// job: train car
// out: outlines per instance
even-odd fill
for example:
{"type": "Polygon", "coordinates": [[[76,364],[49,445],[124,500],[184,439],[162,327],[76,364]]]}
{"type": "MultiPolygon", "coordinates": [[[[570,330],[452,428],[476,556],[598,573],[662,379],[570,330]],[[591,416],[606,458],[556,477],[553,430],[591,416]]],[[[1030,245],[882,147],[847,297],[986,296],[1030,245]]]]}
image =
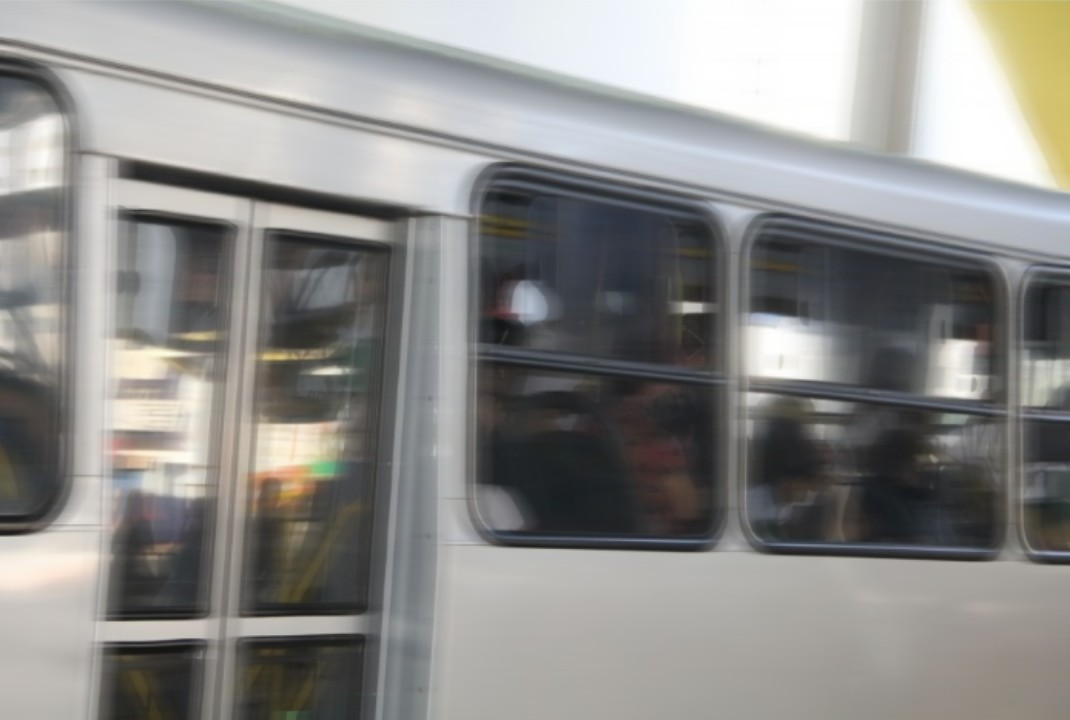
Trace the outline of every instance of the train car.
{"type": "Polygon", "coordinates": [[[0,715],[13,718],[288,719],[800,718],[1059,718],[1068,715],[1070,513],[1070,203],[1064,195],[779,133],[692,109],[563,79],[267,5],[8,2],[0,20],[0,597],[0,715]]]}

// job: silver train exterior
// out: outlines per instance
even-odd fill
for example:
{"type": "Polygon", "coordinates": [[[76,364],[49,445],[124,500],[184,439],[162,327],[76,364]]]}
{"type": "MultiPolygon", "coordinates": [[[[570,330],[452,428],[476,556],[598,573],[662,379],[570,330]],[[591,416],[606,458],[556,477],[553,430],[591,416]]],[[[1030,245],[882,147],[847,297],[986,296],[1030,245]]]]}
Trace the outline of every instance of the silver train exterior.
{"type": "MultiPolygon", "coordinates": [[[[1022,531],[1019,390],[1010,382],[1000,432],[1009,449],[1002,473],[1002,538],[991,558],[764,552],[744,518],[745,411],[742,305],[751,227],[764,216],[779,214],[887,234],[977,258],[995,270],[1009,377],[1018,371],[1024,282],[1034,265],[1066,266],[1070,205],[1063,195],[779,134],[701,112],[560,80],[270,8],[161,3],[8,3],[0,21],[0,59],[14,67],[44,73],[66,98],[72,223],[69,381],[66,386],[65,499],[47,523],[0,537],[0,715],[17,719],[97,717],[108,644],[204,640],[200,717],[231,717],[239,641],[244,637],[365,634],[364,711],[380,718],[691,718],[724,714],[752,718],[1064,718],[1069,710],[1070,574],[1030,553],[1022,531]],[[262,229],[279,226],[369,239],[392,252],[388,377],[380,428],[389,491],[377,505],[370,610],[322,617],[248,616],[234,600],[246,496],[234,479],[249,471],[252,360],[237,341],[229,348],[218,502],[231,513],[216,523],[209,613],[194,618],[107,619],[112,483],[110,451],[114,269],[120,212],[143,210],[223,222],[235,230],[235,267],[254,267],[263,251],[262,229]],[[489,171],[503,163],[685,201],[703,210],[723,244],[721,268],[727,400],[723,466],[724,519],[714,542],[691,552],[623,548],[511,547],[481,527],[473,498],[472,243],[478,198],[489,171]]],[[[231,292],[237,297],[257,291],[256,273],[238,272],[231,292]]]]}

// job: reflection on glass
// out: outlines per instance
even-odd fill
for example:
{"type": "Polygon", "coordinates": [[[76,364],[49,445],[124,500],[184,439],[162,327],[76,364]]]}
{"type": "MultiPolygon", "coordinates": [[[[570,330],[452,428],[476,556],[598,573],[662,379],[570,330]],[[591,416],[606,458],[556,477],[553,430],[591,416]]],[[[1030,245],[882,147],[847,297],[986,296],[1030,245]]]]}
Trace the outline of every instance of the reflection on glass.
{"type": "Polygon", "coordinates": [[[105,648],[100,717],[106,720],[193,720],[197,715],[200,670],[202,650],[198,645],[169,643],[157,645],[122,645],[105,648]]]}
{"type": "Polygon", "coordinates": [[[371,416],[378,387],[385,301],[385,253],[282,235],[268,237],[262,296],[261,340],[256,373],[256,428],[254,470],[249,479],[250,503],[246,547],[244,606],[248,613],[280,613],[355,609],[364,601],[367,543],[375,446],[371,416]]]}
{"type": "Polygon", "coordinates": [[[549,534],[696,536],[712,528],[713,426],[713,392],[706,386],[558,373],[483,363],[477,415],[479,457],[477,499],[484,519],[494,530],[549,534]]]}
{"type": "Polygon", "coordinates": [[[116,398],[114,403],[112,465],[116,495],[113,516],[109,614],[114,615],[192,614],[205,609],[208,556],[206,548],[217,479],[213,447],[213,411],[221,377],[224,321],[222,290],[224,229],[220,227],[134,217],[123,221],[119,240],[117,321],[113,349],[116,398]]]}
{"type": "Polygon", "coordinates": [[[64,185],[66,146],[64,121],[53,97],[28,79],[0,76],[0,521],[37,519],[46,513],[61,491],[60,408],[63,257],[66,237],[65,204],[68,190],[64,185]]]}
{"type": "Polygon", "coordinates": [[[988,400],[993,396],[995,368],[992,342],[994,335],[994,289],[992,280],[982,270],[940,265],[937,260],[911,259],[778,238],[775,232],[758,240],[752,255],[751,295],[748,337],[748,371],[752,376],[769,379],[833,382],[881,390],[959,399],[988,400]]]}
{"type": "Polygon", "coordinates": [[[865,543],[963,548],[991,548],[996,542],[1002,431],[1002,423],[986,417],[879,405],[751,394],[749,427],[750,469],[747,502],[750,525],[760,538],[772,542],[865,543]]]}
{"type": "Polygon", "coordinates": [[[1027,292],[1025,306],[1025,340],[1023,350],[1022,375],[1023,405],[1070,413],[1070,287],[1065,280],[1041,280],[1031,282],[1027,292]]]}
{"type": "Polygon", "coordinates": [[[712,240],[701,224],[649,210],[590,200],[514,191],[490,192],[484,204],[481,228],[482,342],[510,344],[536,350],[597,356],[626,361],[704,368],[715,359],[708,343],[716,309],[712,287],[712,240]]]}
{"type": "Polygon", "coordinates": [[[308,638],[299,640],[251,640],[240,643],[241,683],[238,703],[240,720],[275,720],[294,718],[305,720],[356,720],[360,717],[363,642],[357,638],[308,638]]]}

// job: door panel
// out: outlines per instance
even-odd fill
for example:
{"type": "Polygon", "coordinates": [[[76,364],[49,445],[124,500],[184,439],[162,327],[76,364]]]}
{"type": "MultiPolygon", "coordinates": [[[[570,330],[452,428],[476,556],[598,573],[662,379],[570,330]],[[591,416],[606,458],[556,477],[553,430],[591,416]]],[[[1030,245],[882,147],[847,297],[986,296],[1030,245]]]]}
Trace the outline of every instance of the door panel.
{"type": "Polygon", "coordinates": [[[115,183],[116,219],[110,279],[115,295],[109,339],[110,377],[108,392],[110,544],[100,680],[102,718],[148,717],[160,719],[314,717],[356,719],[371,706],[360,681],[373,670],[364,646],[380,629],[372,579],[376,494],[387,489],[379,448],[390,444],[380,421],[394,393],[384,391],[388,291],[394,227],[384,221],[270,205],[186,190],[122,181],[115,183]]]}
{"type": "Polygon", "coordinates": [[[366,638],[377,632],[378,618],[369,614],[372,530],[376,491],[386,487],[379,460],[383,390],[387,287],[392,229],[386,222],[259,204],[255,209],[256,258],[252,265],[243,393],[244,423],[233,525],[234,529],[230,579],[227,633],[229,651],[222,708],[235,708],[237,718],[269,718],[309,712],[314,717],[357,718],[366,701],[353,674],[368,675],[362,653],[366,638]]]}

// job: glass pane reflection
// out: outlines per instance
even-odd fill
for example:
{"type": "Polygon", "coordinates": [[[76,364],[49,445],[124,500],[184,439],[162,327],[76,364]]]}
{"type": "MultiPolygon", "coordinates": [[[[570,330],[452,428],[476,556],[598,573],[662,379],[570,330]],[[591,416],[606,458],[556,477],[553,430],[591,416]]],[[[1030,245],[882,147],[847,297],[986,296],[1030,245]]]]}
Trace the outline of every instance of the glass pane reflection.
{"type": "Polygon", "coordinates": [[[1065,280],[1041,281],[1031,283],[1027,292],[1025,307],[1025,339],[1022,357],[1022,388],[1024,405],[1062,412],[1070,412],[1070,289],[1065,280]]]}
{"type": "Polygon", "coordinates": [[[227,230],[219,226],[134,217],[123,220],[118,246],[118,292],[116,330],[112,351],[117,396],[113,405],[112,481],[116,491],[113,513],[109,614],[114,615],[194,614],[206,610],[208,543],[217,480],[214,448],[215,406],[222,371],[224,247],[227,230]]]}
{"type": "Polygon", "coordinates": [[[994,383],[998,369],[994,350],[996,293],[992,279],[981,269],[964,268],[925,258],[908,258],[778,238],[775,231],[756,242],[752,258],[747,372],[754,377],[839,383],[887,391],[969,400],[990,400],[998,388],[994,383]]]}
{"type": "Polygon", "coordinates": [[[641,535],[694,536],[709,532],[713,524],[712,487],[714,472],[714,392],[710,386],[561,373],[483,363],[477,415],[479,458],[477,499],[484,519],[495,530],[547,534],[641,535]]]}
{"type": "Polygon", "coordinates": [[[868,404],[751,394],[749,400],[750,477],[747,500],[750,525],[759,537],[770,542],[849,542],[967,548],[992,548],[998,538],[999,477],[1002,464],[1002,422],[987,417],[868,404]]]}
{"type": "Polygon", "coordinates": [[[386,253],[320,242],[294,236],[275,235],[268,238],[262,296],[262,338],[256,373],[256,427],[254,471],[248,479],[250,500],[246,547],[244,606],[248,613],[284,613],[356,609],[364,602],[368,528],[375,456],[373,417],[378,389],[385,303],[386,253]]]}
{"type": "Polygon", "coordinates": [[[703,224],[654,210],[564,196],[514,190],[489,192],[483,207],[481,227],[482,342],[499,344],[510,334],[509,344],[536,350],[596,356],[634,362],[666,364],[703,369],[716,358],[709,343],[716,310],[713,285],[713,241],[703,224]]]}
{"type": "Polygon", "coordinates": [[[299,640],[247,640],[240,643],[239,648],[242,671],[240,675],[239,717],[243,720],[276,720],[293,718],[303,720],[356,720],[360,717],[363,641],[358,638],[341,638],[333,639],[303,638],[299,640]]]}
{"type": "Polygon", "coordinates": [[[199,645],[175,643],[157,645],[125,645],[109,647],[105,649],[100,717],[106,720],[191,720],[197,716],[200,671],[202,650],[199,645]]]}
{"type": "Polygon", "coordinates": [[[0,76],[0,522],[40,519],[59,496],[62,487],[60,434],[64,256],[66,237],[66,141],[64,120],[54,98],[30,79],[0,76]]]}

